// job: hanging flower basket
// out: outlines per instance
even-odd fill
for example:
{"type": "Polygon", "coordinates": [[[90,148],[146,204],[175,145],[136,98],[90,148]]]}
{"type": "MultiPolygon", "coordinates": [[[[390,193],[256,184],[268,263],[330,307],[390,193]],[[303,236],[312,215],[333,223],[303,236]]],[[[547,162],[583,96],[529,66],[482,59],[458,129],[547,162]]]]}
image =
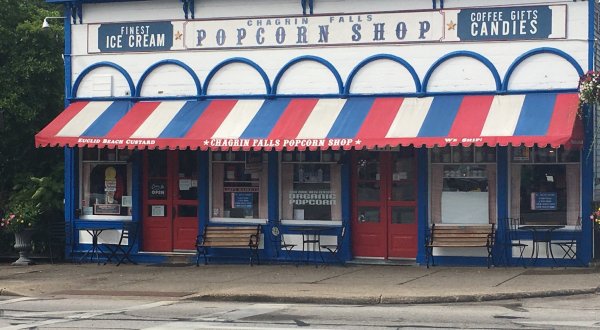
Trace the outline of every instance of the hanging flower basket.
{"type": "Polygon", "coordinates": [[[596,104],[600,104],[600,71],[589,71],[580,77],[579,84],[579,109],[582,110],[585,105],[591,106],[596,104]]]}

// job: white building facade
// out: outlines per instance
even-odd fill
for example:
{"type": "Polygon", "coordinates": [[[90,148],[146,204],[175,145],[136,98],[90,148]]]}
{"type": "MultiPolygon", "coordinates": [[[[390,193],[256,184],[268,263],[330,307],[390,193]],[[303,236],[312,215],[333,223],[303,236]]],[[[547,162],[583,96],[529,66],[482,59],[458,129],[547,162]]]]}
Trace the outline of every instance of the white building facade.
{"type": "MultiPolygon", "coordinates": [[[[592,259],[591,223],[587,220],[593,196],[593,157],[588,157],[593,139],[592,116],[578,114],[578,78],[593,67],[594,1],[481,1],[466,0],[400,1],[317,0],[249,1],[226,0],[72,1],[48,0],[65,6],[65,77],[68,103],[64,112],[36,136],[36,145],[65,147],[66,221],[74,230],[69,254],[76,260],[90,248],[96,228],[100,242],[118,239],[122,224],[135,223],[140,228],[133,255],[140,261],[158,261],[176,254],[193,256],[195,239],[207,225],[262,225],[261,259],[279,260],[298,259],[337,261],[313,244],[304,244],[306,227],[312,227],[322,244],[339,244],[341,261],[369,259],[424,262],[430,226],[435,223],[463,225],[495,224],[494,263],[505,263],[520,255],[505,244],[506,218],[519,218],[521,224],[556,226],[549,234],[557,242],[577,235],[577,260],[563,260],[564,252],[554,246],[554,255],[540,253],[536,265],[579,265],[592,259]]],[[[485,264],[487,252],[476,248],[434,249],[437,264],[485,264]]],[[[522,231],[517,234],[528,245],[524,255],[533,259],[535,232],[522,231]]],[[[214,248],[213,255],[247,258],[247,250],[214,248]]]]}

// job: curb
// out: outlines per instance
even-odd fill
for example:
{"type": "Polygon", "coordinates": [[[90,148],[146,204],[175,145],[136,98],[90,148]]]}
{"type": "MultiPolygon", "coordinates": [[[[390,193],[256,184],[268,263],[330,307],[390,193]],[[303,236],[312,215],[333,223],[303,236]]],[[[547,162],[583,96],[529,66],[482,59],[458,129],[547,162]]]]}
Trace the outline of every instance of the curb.
{"type": "Polygon", "coordinates": [[[398,297],[369,296],[357,297],[324,297],[308,296],[304,297],[296,296],[276,296],[264,294],[233,294],[229,295],[211,294],[192,295],[184,298],[181,300],[202,301],[256,302],[267,303],[291,303],[314,304],[341,305],[382,305],[405,304],[424,304],[447,303],[459,303],[517,299],[537,298],[563,296],[567,296],[600,293],[600,286],[595,288],[579,289],[567,289],[531,292],[521,292],[490,294],[458,295],[456,296],[432,296],[398,297]]]}

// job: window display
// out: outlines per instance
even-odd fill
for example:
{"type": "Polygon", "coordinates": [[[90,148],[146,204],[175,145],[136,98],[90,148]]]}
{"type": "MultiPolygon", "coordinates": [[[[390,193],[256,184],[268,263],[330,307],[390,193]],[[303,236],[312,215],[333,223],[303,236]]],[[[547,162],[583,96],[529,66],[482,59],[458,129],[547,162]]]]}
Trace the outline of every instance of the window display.
{"type": "Polygon", "coordinates": [[[517,215],[522,224],[547,224],[570,225],[574,224],[579,216],[580,211],[579,202],[580,178],[579,169],[579,158],[580,152],[576,150],[567,150],[563,148],[530,148],[522,146],[511,148],[511,160],[513,164],[511,168],[511,213],[517,215]]]}
{"type": "Polygon", "coordinates": [[[260,152],[212,152],[212,218],[267,219],[267,179],[268,175],[267,154],[260,152]]]}
{"type": "Polygon", "coordinates": [[[321,152],[317,151],[313,152],[306,152],[284,152],[282,158],[281,180],[282,184],[282,218],[286,220],[341,220],[341,166],[336,163],[342,155],[338,152],[325,151],[321,152]]]}
{"type": "Polygon", "coordinates": [[[130,151],[124,150],[88,148],[81,150],[82,157],[81,164],[81,181],[80,218],[102,218],[118,216],[131,216],[132,199],[131,192],[131,166],[127,161],[130,156],[130,151]]]}
{"type": "Polygon", "coordinates": [[[433,221],[437,223],[478,223],[485,224],[494,222],[496,215],[495,192],[496,150],[492,147],[459,146],[456,147],[433,148],[431,157],[432,161],[432,187],[431,200],[433,221]]]}

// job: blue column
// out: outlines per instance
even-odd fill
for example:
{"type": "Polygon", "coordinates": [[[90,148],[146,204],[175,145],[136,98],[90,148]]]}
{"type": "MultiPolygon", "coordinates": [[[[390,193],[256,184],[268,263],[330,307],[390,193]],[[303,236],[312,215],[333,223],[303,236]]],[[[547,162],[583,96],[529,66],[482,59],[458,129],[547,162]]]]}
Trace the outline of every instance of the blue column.
{"type": "Polygon", "coordinates": [[[588,264],[592,258],[592,254],[593,244],[592,240],[593,236],[593,229],[592,222],[588,220],[591,213],[591,208],[593,192],[593,183],[594,179],[593,170],[594,163],[593,159],[594,154],[593,147],[594,132],[593,107],[586,107],[584,110],[583,122],[584,126],[584,143],[581,158],[581,190],[582,220],[582,226],[581,249],[577,249],[577,258],[585,264],[588,264]]]}
{"type": "MultiPolygon", "coordinates": [[[[273,150],[268,153],[268,224],[263,228],[264,238],[264,253],[267,258],[272,259],[277,256],[276,251],[277,248],[276,243],[271,234],[273,226],[277,226],[279,223],[279,205],[280,201],[279,190],[279,153],[273,150]]],[[[288,173],[287,175],[292,175],[292,173],[288,173]]]]}
{"type": "Polygon", "coordinates": [[[198,164],[199,168],[198,183],[198,223],[199,233],[202,233],[204,227],[208,224],[210,215],[210,194],[209,189],[210,185],[209,168],[210,164],[209,157],[209,151],[200,151],[199,154],[199,160],[198,164]]]}
{"type": "MultiPolygon", "coordinates": [[[[509,192],[509,158],[508,156],[509,152],[508,147],[497,147],[497,161],[496,190],[497,194],[496,198],[497,204],[497,219],[499,220],[508,217],[509,211],[509,202],[508,204],[509,192]]],[[[512,250],[510,248],[496,252],[503,254],[504,258],[502,259],[509,261],[512,259],[512,250]]],[[[504,233],[509,228],[505,228],[503,221],[497,221],[497,226],[496,230],[500,233],[504,233]]],[[[505,246],[503,239],[506,235],[497,235],[498,241],[498,246],[505,246]]],[[[510,215],[514,217],[518,217],[518,215],[510,215]]]]}
{"type": "Polygon", "coordinates": [[[135,198],[132,198],[132,221],[138,224],[138,238],[136,244],[133,248],[132,252],[137,253],[142,245],[144,236],[141,233],[143,206],[142,202],[143,194],[142,188],[143,186],[142,179],[143,153],[137,150],[132,153],[130,161],[132,166],[132,196],[135,198]]]}
{"type": "Polygon", "coordinates": [[[341,196],[342,226],[345,226],[346,230],[344,241],[342,244],[340,254],[342,260],[349,260],[353,257],[351,253],[352,249],[351,231],[351,223],[352,225],[351,216],[352,212],[351,197],[351,180],[352,174],[351,153],[345,150],[342,157],[341,172],[341,196]]]}
{"type": "MultiPolygon", "coordinates": [[[[74,224],[74,197],[76,193],[76,181],[75,176],[76,160],[75,149],[64,147],[64,197],[65,205],[64,205],[66,237],[65,246],[65,258],[69,259],[73,249],[74,243],[78,241],[78,234],[75,229],[74,224]]],[[[65,90],[65,97],[64,104],[66,108],[70,103],[72,82],[71,79],[72,66],[71,57],[72,49],[70,15],[68,5],[65,5],[63,10],[65,18],[63,23],[64,27],[64,56],[65,90]]]]}
{"type": "Polygon", "coordinates": [[[425,263],[425,241],[429,225],[429,215],[428,210],[429,200],[428,181],[429,171],[428,150],[423,147],[417,149],[417,171],[418,175],[417,188],[417,236],[418,236],[417,243],[418,244],[417,251],[417,257],[416,259],[417,263],[425,263]]]}
{"type": "Polygon", "coordinates": [[[64,150],[64,203],[65,226],[66,230],[65,253],[66,258],[68,259],[73,251],[74,243],[78,243],[78,234],[74,227],[76,198],[76,167],[77,161],[76,152],[73,148],[65,147],[64,150]],[[72,228],[72,230],[68,230],[68,228],[72,228]]]}

